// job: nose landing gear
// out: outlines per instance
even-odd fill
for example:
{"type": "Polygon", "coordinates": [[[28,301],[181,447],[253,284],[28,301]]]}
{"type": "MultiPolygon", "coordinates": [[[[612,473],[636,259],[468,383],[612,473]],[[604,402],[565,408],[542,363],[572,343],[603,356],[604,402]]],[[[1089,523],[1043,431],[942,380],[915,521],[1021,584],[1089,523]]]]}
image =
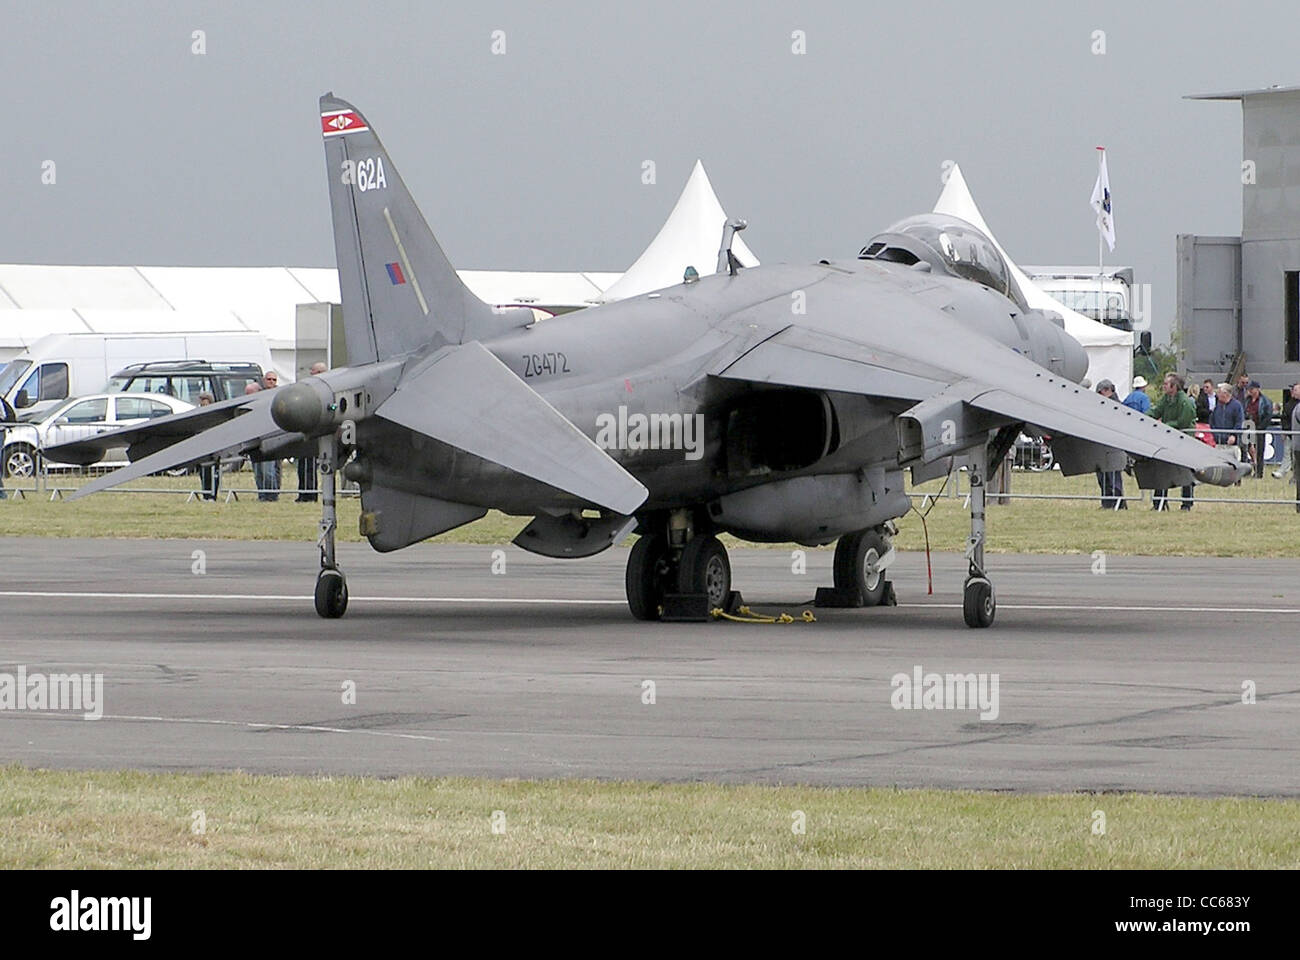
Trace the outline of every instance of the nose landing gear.
{"type": "Polygon", "coordinates": [[[996,601],[993,587],[984,570],[985,520],[985,485],[988,456],[985,446],[981,444],[977,451],[971,454],[969,467],[971,530],[966,553],[969,564],[968,575],[963,587],[963,618],[967,626],[973,628],[986,628],[992,624],[996,613],[996,601]]]}
{"type": "Polygon", "coordinates": [[[337,443],[334,435],[330,434],[319,439],[317,459],[321,492],[322,515],[318,542],[321,568],[316,583],[314,594],[315,610],[321,618],[334,619],[342,617],[346,611],[348,603],[347,582],[336,561],[336,531],[337,527],[336,498],[337,443]]]}

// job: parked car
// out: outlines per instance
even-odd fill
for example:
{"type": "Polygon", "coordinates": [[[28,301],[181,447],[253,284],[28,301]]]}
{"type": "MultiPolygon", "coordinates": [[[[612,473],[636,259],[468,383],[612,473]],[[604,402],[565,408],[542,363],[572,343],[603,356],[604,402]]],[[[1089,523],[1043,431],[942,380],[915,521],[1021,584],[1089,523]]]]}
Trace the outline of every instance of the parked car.
{"type": "MultiPolygon", "coordinates": [[[[0,393],[15,410],[20,420],[33,422],[44,419],[46,413],[69,398],[115,390],[103,385],[113,372],[134,361],[166,361],[189,363],[182,358],[203,357],[213,361],[230,361],[226,366],[258,366],[244,361],[272,362],[264,335],[247,331],[203,331],[187,333],[53,333],[39,338],[0,370],[0,393]]],[[[215,362],[205,365],[213,368],[220,365],[215,362]]]]}
{"type": "Polygon", "coordinates": [[[170,395],[197,406],[200,392],[210,392],[215,402],[243,395],[246,383],[262,381],[263,368],[257,363],[232,363],[189,360],[154,362],[133,364],[115,373],[104,389],[111,392],[125,392],[170,395]]]}
{"type": "MultiPolygon", "coordinates": [[[[172,396],[135,393],[108,393],[74,398],[63,402],[39,421],[7,425],[0,457],[5,477],[27,477],[34,475],[38,452],[48,446],[66,443],[191,409],[194,405],[172,396]]],[[[105,466],[121,466],[127,463],[125,447],[111,449],[98,463],[105,466]]],[[[47,468],[66,469],[79,465],[47,461],[47,468]]]]}

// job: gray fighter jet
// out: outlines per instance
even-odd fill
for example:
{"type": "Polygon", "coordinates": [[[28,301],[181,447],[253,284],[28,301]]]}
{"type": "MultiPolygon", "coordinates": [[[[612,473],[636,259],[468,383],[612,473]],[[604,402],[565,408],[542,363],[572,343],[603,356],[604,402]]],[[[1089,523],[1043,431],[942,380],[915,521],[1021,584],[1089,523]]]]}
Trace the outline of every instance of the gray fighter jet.
{"type": "MultiPolygon", "coordinates": [[[[556,558],[590,557],[637,531],[626,572],[627,603],[636,619],[724,608],[734,598],[722,531],[754,542],[838,543],[826,602],[863,607],[888,601],[893,521],[910,510],[903,470],[919,483],[963,465],[969,471],[971,524],[963,619],[974,628],[993,623],[996,598],[984,564],[985,477],[1024,429],[1049,434],[1056,461],[1067,475],[1131,467],[1141,487],[1162,489],[1198,481],[1228,486],[1243,473],[1238,464],[1195,439],[1080,386],[1088,359],[1056,315],[1030,309],[992,242],[970,223],[933,213],[905,219],[871,240],[854,260],[742,268],[729,251],[739,220],[722,229],[717,274],[687,264],[681,285],[538,323],[529,310],[497,310],[476,299],[457,278],[367,117],[329,93],[320,108],[349,365],[270,391],[229,400],[112,435],[112,445],[130,444],[131,465],[86,485],[77,497],[158,471],[236,451],[258,459],[316,455],[320,464],[323,511],[315,605],[321,617],[341,617],[348,604],[347,586],[335,559],[335,475],[338,468],[361,488],[361,531],[377,551],[396,550],[475,520],[491,508],[531,519],[513,542],[526,550],[556,558]]],[[[92,440],[51,454],[90,463],[100,452],[92,440]]]]}

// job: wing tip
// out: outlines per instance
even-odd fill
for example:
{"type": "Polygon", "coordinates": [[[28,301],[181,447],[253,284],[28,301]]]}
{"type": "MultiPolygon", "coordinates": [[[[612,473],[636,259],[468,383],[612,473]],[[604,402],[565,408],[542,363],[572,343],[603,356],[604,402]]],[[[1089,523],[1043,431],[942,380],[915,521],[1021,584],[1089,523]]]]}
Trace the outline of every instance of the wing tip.
{"type": "Polygon", "coordinates": [[[648,489],[638,481],[635,481],[635,493],[630,485],[626,494],[621,494],[616,498],[606,498],[608,502],[602,504],[622,516],[632,517],[635,513],[646,501],[649,495],[648,489]]]}

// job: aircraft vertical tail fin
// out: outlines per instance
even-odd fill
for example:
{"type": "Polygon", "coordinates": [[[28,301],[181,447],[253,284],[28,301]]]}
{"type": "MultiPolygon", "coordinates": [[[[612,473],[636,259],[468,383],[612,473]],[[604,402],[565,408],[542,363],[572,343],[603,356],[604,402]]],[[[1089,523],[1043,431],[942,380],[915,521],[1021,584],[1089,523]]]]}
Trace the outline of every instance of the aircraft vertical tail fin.
{"type": "Polygon", "coordinates": [[[349,366],[401,355],[433,342],[434,346],[484,338],[519,322],[492,309],[469,292],[450,264],[370,123],[353,105],[328,93],[320,98],[320,112],[349,366]]]}

